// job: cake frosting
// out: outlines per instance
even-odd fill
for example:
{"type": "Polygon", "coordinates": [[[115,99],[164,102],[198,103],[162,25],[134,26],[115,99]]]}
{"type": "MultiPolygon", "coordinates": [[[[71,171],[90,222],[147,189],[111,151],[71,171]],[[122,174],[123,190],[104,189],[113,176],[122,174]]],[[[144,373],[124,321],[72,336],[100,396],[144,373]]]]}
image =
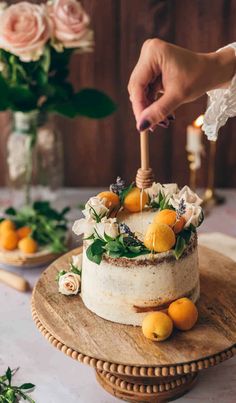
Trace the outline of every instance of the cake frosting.
{"type": "MultiPolygon", "coordinates": [[[[159,209],[150,204],[152,199],[149,195],[148,202],[142,212],[130,212],[121,206],[116,210],[115,217],[111,218],[114,214],[110,209],[108,214],[101,206],[97,209],[96,200],[91,201],[93,208],[88,215],[89,208],[84,211],[85,219],[77,221],[73,228],[75,233],[85,232],[85,238],[83,246],[81,297],[86,307],[93,312],[104,319],[123,324],[141,326],[147,312],[167,309],[170,303],[182,297],[188,297],[195,303],[200,294],[198,260],[197,234],[193,223],[200,222],[199,198],[187,188],[187,193],[176,190],[174,194],[173,203],[178,214],[178,199],[183,204],[184,196],[186,205],[184,210],[185,217],[184,221],[188,226],[182,229],[180,233],[176,235],[176,245],[169,250],[157,253],[142,247],[147,229],[152,223],[159,209]],[[123,235],[133,237],[134,245],[139,245],[139,248],[131,248],[135,255],[115,251],[116,243],[121,238],[121,245],[123,241],[122,229],[124,225],[129,235],[123,235]],[[189,238],[182,247],[180,256],[176,257],[177,240],[187,234],[189,238]],[[91,257],[91,245],[95,245],[95,253],[102,253],[99,259],[91,257]],[[97,219],[97,210],[104,216],[97,219]],[[101,229],[106,226],[106,230],[102,234],[101,229]],[[186,199],[191,195],[191,203],[186,199]],[[107,248],[112,245],[114,250],[107,248]],[[109,217],[104,217],[105,213],[109,217]],[[99,248],[103,248],[101,252],[99,248]]],[[[168,197],[168,207],[172,206],[170,200],[173,194],[168,197]]],[[[105,203],[106,209],[109,204],[105,203]]]]}

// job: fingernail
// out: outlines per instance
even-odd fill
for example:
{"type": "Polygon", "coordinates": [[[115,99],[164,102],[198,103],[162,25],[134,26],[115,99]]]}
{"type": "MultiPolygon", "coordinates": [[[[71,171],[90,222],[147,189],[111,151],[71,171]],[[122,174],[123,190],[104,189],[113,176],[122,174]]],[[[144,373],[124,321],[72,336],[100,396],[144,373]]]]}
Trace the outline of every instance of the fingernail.
{"type": "Polygon", "coordinates": [[[169,126],[169,121],[167,120],[166,120],[159,122],[158,125],[164,128],[168,128],[169,126]]]}
{"type": "Polygon", "coordinates": [[[142,121],[141,122],[139,127],[139,131],[143,131],[147,129],[151,126],[151,124],[148,120],[144,120],[142,121]]]}
{"type": "Polygon", "coordinates": [[[175,116],[172,114],[171,114],[167,116],[168,120],[172,121],[175,120],[175,116]]]}

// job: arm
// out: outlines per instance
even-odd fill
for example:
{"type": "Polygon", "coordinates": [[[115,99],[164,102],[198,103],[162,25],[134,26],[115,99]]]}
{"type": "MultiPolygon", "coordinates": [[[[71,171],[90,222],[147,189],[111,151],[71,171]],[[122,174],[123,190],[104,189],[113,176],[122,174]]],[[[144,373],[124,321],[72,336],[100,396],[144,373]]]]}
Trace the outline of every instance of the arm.
{"type": "Polygon", "coordinates": [[[137,125],[137,130],[153,129],[157,124],[161,123],[167,126],[172,114],[180,105],[194,100],[201,96],[206,92],[216,88],[223,88],[228,86],[236,70],[236,60],[234,48],[229,47],[225,48],[218,52],[206,53],[207,54],[193,52],[157,39],[152,39],[145,42],[142,48],[139,60],[131,75],[128,88],[137,125]],[[162,96],[157,97],[157,93],[162,96]]]}

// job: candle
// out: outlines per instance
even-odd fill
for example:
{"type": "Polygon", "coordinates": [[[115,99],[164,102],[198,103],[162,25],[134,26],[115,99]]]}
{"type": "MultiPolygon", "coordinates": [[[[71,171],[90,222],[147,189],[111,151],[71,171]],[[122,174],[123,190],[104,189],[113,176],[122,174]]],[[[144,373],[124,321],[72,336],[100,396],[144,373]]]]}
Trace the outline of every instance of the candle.
{"type": "Polygon", "coordinates": [[[202,132],[201,127],[203,123],[203,115],[200,115],[191,125],[187,126],[187,141],[186,150],[191,153],[200,153],[202,150],[202,132]]]}

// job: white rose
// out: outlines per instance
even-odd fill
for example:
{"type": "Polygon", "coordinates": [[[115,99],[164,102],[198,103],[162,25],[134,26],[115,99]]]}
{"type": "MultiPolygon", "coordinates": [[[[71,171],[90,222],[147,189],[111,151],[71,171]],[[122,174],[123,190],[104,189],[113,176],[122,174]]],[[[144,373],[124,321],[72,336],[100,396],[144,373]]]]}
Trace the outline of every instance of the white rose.
{"type": "Polygon", "coordinates": [[[91,197],[88,201],[85,206],[85,208],[83,211],[85,218],[90,218],[90,217],[96,221],[97,216],[99,216],[101,218],[105,216],[109,211],[109,209],[105,206],[106,200],[98,197],[91,197]]]}
{"type": "Polygon", "coordinates": [[[65,295],[74,295],[78,293],[80,288],[81,280],[81,279],[80,275],[72,272],[68,272],[59,277],[59,292],[65,295]]]}
{"type": "Polygon", "coordinates": [[[192,204],[198,206],[202,203],[202,199],[187,186],[184,186],[179,192],[178,194],[172,196],[171,201],[170,201],[172,205],[175,209],[177,209],[179,205],[181,199],[183,199],[185,203],[192,204]]]}
{"type": "Polygon", "coordinates": [[[90,217],[87,219],[83,218],[75,221],[72,227],[72,231],[77,235],[79,235],[84,234],[86,238],[87,237],[91,236],[93,234],[94,230],[95,221],[90,217]]]}
{"type": "Polygon", "coordinates": [[[179,189],[176,183],[170,183],[168,184],[163,184],[162,189],[162,193],[165,198],[169,199],[179,191],[179,189]]]}
{"type": "Polygon", "coordinates": [[[119,234],[119,227],[116,218],[111,218],[107,219],[105,216],[101,221],[101,222],[96,224],[96,230],[97,232],[100,237],[104,238],[104,234],[112,238],[116,238],[119,234]]]}
{"type": "Polygon", "coordinates": [[[183,216],[186,221],[184,228],[188,228],[191,224],[195,227],[196,227],[199,225],[200,217],[202,213],[202,209],[200,206],[192,204],[186,204],[186,211],[184,215],[183,216]]]}
{"type": "Polygon", "coordinates": [[[71,259],[71,262],[73,266],[79,269],[81,269],[82,265],[82,254],[77,254],[79,255],[73,255],[71,259]]]}

